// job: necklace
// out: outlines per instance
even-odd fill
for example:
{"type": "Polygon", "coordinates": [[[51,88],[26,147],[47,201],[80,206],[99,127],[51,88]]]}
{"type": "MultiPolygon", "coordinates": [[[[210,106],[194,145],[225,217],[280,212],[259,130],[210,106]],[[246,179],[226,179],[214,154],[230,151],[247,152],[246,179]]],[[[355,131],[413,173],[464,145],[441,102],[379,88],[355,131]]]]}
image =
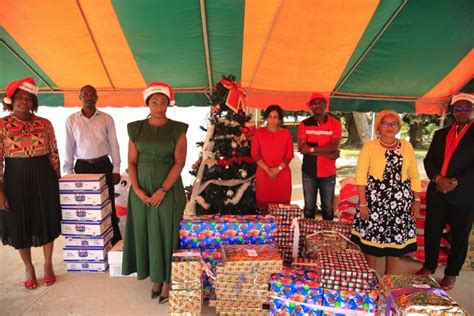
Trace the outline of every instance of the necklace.
{"type": "Polygon", "coordinates": [[[384,142],[380,139],[379,138],[379,142],[383,147],[390,148],[396,146],[398,143],[398,139],[394,139],[396,140],[392,143],[390,144],[388,144],[384,142]]]}

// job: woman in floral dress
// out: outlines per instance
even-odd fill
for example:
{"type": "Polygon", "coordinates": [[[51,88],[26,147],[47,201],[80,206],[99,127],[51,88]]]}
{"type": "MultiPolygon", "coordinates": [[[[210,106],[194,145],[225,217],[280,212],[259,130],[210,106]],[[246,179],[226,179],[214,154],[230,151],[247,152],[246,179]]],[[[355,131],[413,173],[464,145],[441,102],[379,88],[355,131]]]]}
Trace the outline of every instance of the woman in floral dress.
{"type": "Polygon", "coordinates": [[[416,250],[416,229],[413,215],[419,211],[421,185],[414,152],[412,145],[408,141],[398,140],[395,136],[400,131],[402,122],[398,114],[392,111],[386,110],[378,113],[375,126],[379,139],[365,143],[359,156],[356,174],[357,189],[360,201],[353,225],[352,240],[357,243],[365,254],[370,266],[375,268],[378,257],[386,257],[385,274],[395,274],[399,257],[416,250]]]}

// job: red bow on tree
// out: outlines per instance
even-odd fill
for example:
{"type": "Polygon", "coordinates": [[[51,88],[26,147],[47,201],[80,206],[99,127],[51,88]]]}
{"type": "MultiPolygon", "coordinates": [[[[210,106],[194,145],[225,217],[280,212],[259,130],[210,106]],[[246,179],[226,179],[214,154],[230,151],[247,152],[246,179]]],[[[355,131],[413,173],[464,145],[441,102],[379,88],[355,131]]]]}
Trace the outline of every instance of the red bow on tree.
{"type": "Polygon", "coordinates": [[[234,81],[227,80],[223,78],[219,81],[223,86],[229,90],[227,98],[225,104],[231,109],[235,112],[238,113],[239,110],[245,107],[245,93],[238,82],[234,80],[234,81]]]}

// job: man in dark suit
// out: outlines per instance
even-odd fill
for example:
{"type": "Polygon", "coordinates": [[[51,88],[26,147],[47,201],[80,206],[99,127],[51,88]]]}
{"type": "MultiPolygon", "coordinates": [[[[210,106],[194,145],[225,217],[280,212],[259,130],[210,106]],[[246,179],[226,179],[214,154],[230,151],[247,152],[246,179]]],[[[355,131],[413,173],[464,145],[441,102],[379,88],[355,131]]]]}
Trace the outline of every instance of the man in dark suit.
{"type": "Polygon", "coordinates": [[[441,235],[446,224],[450,224],[452,236],[451,246],[444,278],[440,284],[445,291],[453,288],[456,278],[466,258],[469,235],[471,230],[474,210],[474,126],[472,117],[474,96],[469,94],[458,94],[453,97],[452,101],[455,123],[448,127],[438,130],[435,134],[424,161],[425,170],[430,181],[427,192],[427,209],[425,227],[425,262],[423,266],[416,274],[425,275],[433,273],[437,267],[441,235]]]}

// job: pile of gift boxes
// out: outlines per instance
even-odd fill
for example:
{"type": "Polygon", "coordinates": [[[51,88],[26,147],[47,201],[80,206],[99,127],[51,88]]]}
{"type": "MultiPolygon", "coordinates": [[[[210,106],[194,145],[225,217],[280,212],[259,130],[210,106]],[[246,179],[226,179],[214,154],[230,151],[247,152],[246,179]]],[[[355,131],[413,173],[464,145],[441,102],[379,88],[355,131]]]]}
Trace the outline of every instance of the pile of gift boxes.
{"type": "Polygon", "coordinates": [[[171,288],[169,295],[169,310],[171,315],[197,315],[201,314],[203,296],[202,298],[202,272],[201,255],[199,249],[191,249],[189,250],[179,250],[174,253],[172,259],[171,288]]]}
{"type": "Polygon", "coordinates": [[[273,244],[277,231],[277,226],[273,218],[269,216],[251,215],[242,216],[232,215],[203,215],[199,216],[190,216],[182,220],[180,224],[180,249],[199,249],[206,271],[203,275],[203,298],[208,299],[214,296],[214,287],[216,267],[222,264],[221,260],[222,256],[220,249],[222,245],[273,244]]]}
{"type": "Polygon", "coordinates": [[[62,214],[61,229],[63,235],[66,241],[63,251],[63,259],[67,266],[67,271],[74,272],[84,271],[91,272],[103,272],[108,268],[107,253],[111,247],[111,241],[113,234],[111,224],[111,203],[108,196],[108,188],[106,184],[105,175],[101,174],[72,174],[62,177],[59,181],[59,186],[61,209],[62,214]]]}

